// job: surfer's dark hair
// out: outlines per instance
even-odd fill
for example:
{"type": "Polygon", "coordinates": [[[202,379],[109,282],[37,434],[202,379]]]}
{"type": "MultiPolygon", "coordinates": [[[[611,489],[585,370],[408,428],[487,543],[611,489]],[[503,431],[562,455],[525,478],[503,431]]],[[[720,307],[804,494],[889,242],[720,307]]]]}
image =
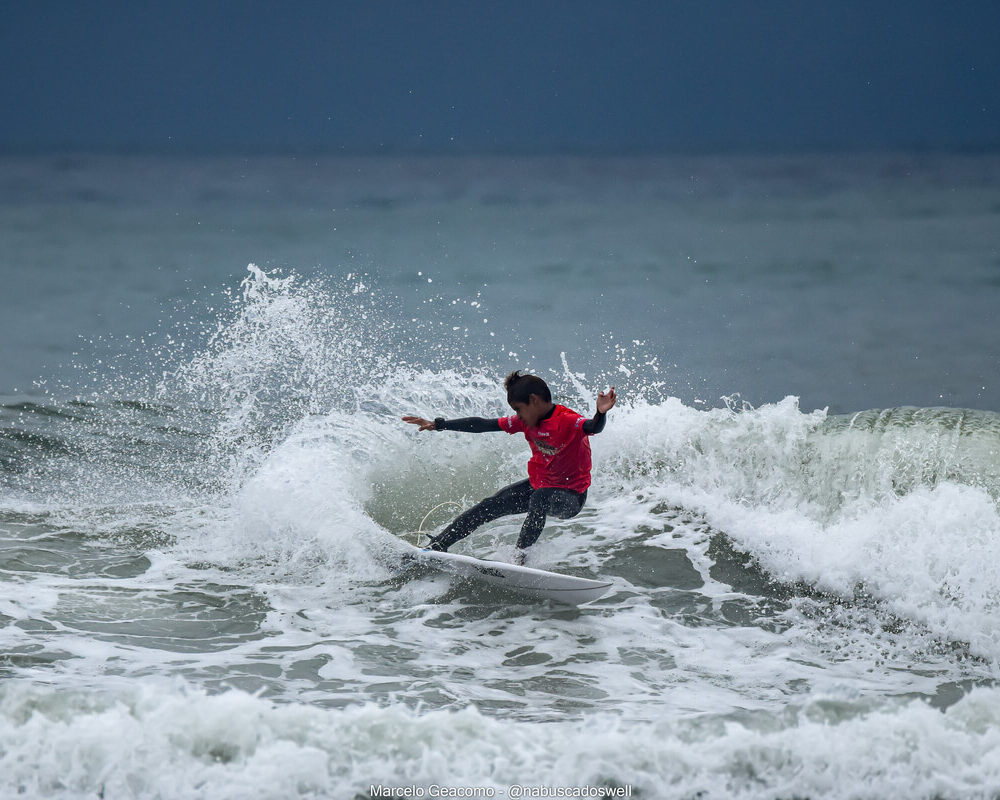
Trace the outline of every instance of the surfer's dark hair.
{"type": "Polygon", "coordinates": [[[531,394],[537,395],[545,402],[551,402],[551,392],[545,381],[535,375],[523,374],[516,370],[507,376],[504,382],[504,386],[507,392],[508,404],[519,403],[529,404],[531,394]]]}

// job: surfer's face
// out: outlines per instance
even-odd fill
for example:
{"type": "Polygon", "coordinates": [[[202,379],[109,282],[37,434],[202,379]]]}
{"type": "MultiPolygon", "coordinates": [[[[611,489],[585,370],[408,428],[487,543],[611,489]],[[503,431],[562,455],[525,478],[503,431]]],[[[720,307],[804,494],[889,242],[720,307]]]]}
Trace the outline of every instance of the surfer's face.
{"type": "Polygon", "coordinates": [[[513,402],[509,404],[517,416],[526,427],[537,427],[540,418],[550,410],[551,403],[547,403],[541,399],[538,395],[533,394],[529,396],[529,403],[517,402],[513,402]]]}

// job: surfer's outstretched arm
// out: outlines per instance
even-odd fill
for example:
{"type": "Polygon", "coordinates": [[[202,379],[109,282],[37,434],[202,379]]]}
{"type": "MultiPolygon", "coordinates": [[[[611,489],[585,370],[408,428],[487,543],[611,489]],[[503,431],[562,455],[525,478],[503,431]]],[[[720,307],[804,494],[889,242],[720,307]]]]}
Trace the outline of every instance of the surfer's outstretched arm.
{"type": "Polygon", "coordinates": [[[410,424],[418,425],[420,431],[431,430],[446,430],[475,433],[494,432],[501,431],[498,419],[494,418],[471,417],[448,420],[441,418],[430,420],[413,416],[403,416],[402,420],[410,424]]]}
{"type": "Polygon", "coordinates": [[[583,430],[586,435],[594,435],[599,433],[604,429],[606,422],[606,413],[617,403],[617,398],[615,387],[611,387],[608,392],[602,392],[598,394],[597,403],[597,411],[592,419],[588,419],[583,425],[583,430]]]}

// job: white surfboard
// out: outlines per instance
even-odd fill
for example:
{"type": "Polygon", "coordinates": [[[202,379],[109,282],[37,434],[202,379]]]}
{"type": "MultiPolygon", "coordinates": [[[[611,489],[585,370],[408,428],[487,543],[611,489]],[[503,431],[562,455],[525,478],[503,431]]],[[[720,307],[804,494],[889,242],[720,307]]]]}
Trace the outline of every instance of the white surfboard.
{"type": "Polygon", "coordinates": [[[427,565],[466,578],[483,581],[518,593],[572,605],[578,605],[594,601],[608,592],[612,586],[611,581],[587,579],[503,562],[482,559],[455,553],[434,551],[413,547],[414,558],[427,565]]]}

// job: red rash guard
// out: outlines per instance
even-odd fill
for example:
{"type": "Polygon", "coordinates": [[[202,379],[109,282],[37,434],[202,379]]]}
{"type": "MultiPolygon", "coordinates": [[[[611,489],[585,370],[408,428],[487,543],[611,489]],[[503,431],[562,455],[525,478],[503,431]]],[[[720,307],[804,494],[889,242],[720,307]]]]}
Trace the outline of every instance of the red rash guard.
{"type": "Polygon", "coordinates": [[[497,419],[500,429],[510,434],[523,433],[533,453],[528,464],[529,481],[532,489],[551,488],[567,489],[581,493],[587,490],[591,483],[591,450],[588,436],[582,428],[587,419],[563,405],[555,405],[551,415],[542,420],[537,428],[527,428],[516,415],[497,419]]]}

